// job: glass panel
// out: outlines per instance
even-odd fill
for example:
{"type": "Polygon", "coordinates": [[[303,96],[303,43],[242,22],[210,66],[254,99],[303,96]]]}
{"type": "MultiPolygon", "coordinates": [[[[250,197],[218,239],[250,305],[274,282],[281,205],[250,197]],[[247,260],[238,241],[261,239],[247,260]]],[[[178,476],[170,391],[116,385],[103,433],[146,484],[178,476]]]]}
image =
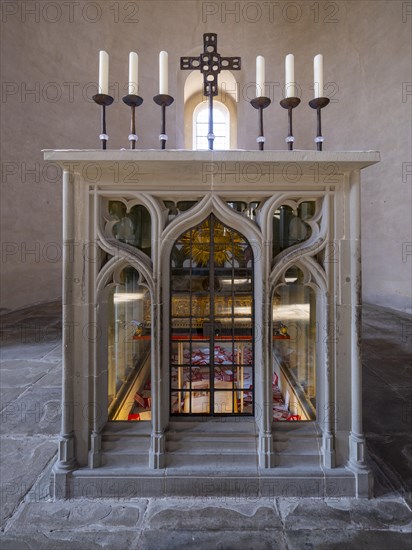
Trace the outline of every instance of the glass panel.
{"type": "Polygon", "coordinates": [[[172,391],[171,394],[171,411],[173,414],[180,413],[183,411],[184,401],[184,396],[183,392],[172,391]]]}
{"type": "Polygon", "coordinates": [[[117,284],[111,292],[108,302],[109,319],[108,332],[108,394],[109,420],[150,420],[151,416],[150,352],[151,329],[150,308],[150,296],[147,288],[139,284],[139,274],[132,268],[125,268],[121,275],[121,283],[117,284]]]}
{"type": "Polygon", "coordinates": [[[273,362],[274,366],[273,387],[274,411],[274,418],[278,420],[314,420],[316,416],[316,300],[314,292],[311,288],[303,284],[303,274],[299,269],[293,268],[286,273],[285,278],[288,284],[278,289],[273,299],[273,362]]]}
{"type": "Polygon", "coordinates": [[[126,211],[126,207],[121,201],[109,201],[109,214],[112,219],[117,220],[112,229],[114,237],[121,242],[131,245],[141,250],[150,257],[151,255],[151,220],[149,211],[144,206],[140,205],[133,206],[129,212],[126,211]]]}
{"type": "Polygon", "coordinates": [[[210,414],[210,391],[201,391],[208,386],[207,382],[201,382],[197,383],[196,391],[186,392],[185,396],[184,407],[183,413],[199,414],[210,414]]]}
{"type": "Polygon", "coordinates": [[[180,342],[172,342],[172,355],[171,359],[173,364],[179,365],[188,364],[190,363],[190,350],[191,346],[189,341],[182,341],[180,342]]]}
{"type": "Polygon", "coordinates": [[[214,383],[216,386],[216,383],[222,381],[229,382],[233,382],[234,378],[234,374],[233,367],[232,365],[228,366],[222,366],[224,365],[220,366],[215,366],[214,369],[214,383]]]}
{"type": "Polygon", "coordinates": [[[195,382],[202,382],[202,386],[206,389],[210,389],[210,367],[206,366],[193,366],[191,372],[191,377],[192,389],[195,382]]]}
{"type": "Polygon", "coordinates": [[[210,364],[210,347],[208,343],[202,340],[198,341],[194,340],[192,343],[193,348],[192,349],[192,353],[190,361],[192,365],[197,366],[204,366],[210,364]]]}
{"type": "Polygon", "coordinates": [[[181,389],[189,387],[190,383],[191,371],[190,367],[172,367],[171,372],[171,389],[181,389]]]}
{"type": "Polygon", "coordinates": [[[231,382],[220,381],[215,383],[214,402],[214,412],[218,414],[238,413],[238,405],[237,400],[236,393],[232,391],[233,386],[231,382]]]}
{"type": "Polygon", "coordinates": [[[235,367],[234,374],[234,378],[236,385],[237,389],[250,389],[253,385],[253,369],[250,367],[235,367]]]}
{"type": "Polygon", "coordinates": [[[251,342],[246,343],[239,341],[235,343],[234,358],[234,363],[240,365],[252,365],[252,349],[251,342]]]}
{"type": "Polygon", "coordinates": [[[186,273],[181,270],[176,269],[172,269],[173,276],[171,283],[172,290],[177,291],[186,291],[190,290],[191,279],[189,274],[186,273]]]}
{"type": "Polygon", "coordinates": [[[191,365],[190,372],[182,368],[171,366],[172,399],[171,414],[253,414],[253,255],[251,247],[243,236],[224,225],[212,215],[196,227],[184,233],[177,241],[172,252],[171,289],[171,365],[191,365]],[[238,406],[237,389],[247,389],[252,397],[251,405],[246,407],[245,402],[238,406]],[[235,363],[243,365],[241,379],[235,371],[235,363]],[[250,260],[250,267],[238,267],[241,262],[246,265],[250,260]],[[176,394],[176,389],[181,390],[182,395],[176,394]]]}
{"type": "Polygon", "coordinates": [[[253,414],[253,391],[242,391],[236,392],[237,398],[237,405],[239,413],[248,414],[253,414]]]}
{"type": "Polygon", "coordinates": [[[232,365],[234,361],[233,360],[233,340],[227,343],[219,342],[219,346],[215,344],[214,349],[214,365],[232,365]]]}
{"type": "MultiPolygon", "coordinates": [[[[214,149],[226,149],[230,148],[229,139],[230,128],[229,123],[229,112],[225,106],[218,102],[215,102],[213,112],[213,131],[215,136],[214,143],[214,149]]],[[[209,111],[208,104],[204,103],[194,114],[194,129],[195,145],[197,149],[208,149],[209,145],[208,144],[207,135],[209,131],[208,121],[209,119],[209,111]]]]}
{"type": "Polygon", "coordinates": [[[240,317],[235,319],[235,334],[240,338],[251,341],[253,333],[252,318],[240,318],[240,317]]]}
{"type": "Polygon", "coordinates": [[[240,201],[237,201],[233,202],[227,202],[228,206],[239,212],[242,212],[247,209],[247,203],[240,201]]]}
{"type": "Polygon", "coordinates": [[[177,207],[180,212],[183,212],[188,210],[198,203],[195,201],[180,201],[177,203],[177,207]]]}
{"type": "Polygon", "coordinates": [[[275,213],[273,219],[273,255],[275,256],[290,246],[297,244],[306,240],[310,237],[311,233],[310,227],[304,222],[314,216],[316,205],[314,201],[308,201],[300,204],[296,212],[289,206],[281,206],[275,213]]]}

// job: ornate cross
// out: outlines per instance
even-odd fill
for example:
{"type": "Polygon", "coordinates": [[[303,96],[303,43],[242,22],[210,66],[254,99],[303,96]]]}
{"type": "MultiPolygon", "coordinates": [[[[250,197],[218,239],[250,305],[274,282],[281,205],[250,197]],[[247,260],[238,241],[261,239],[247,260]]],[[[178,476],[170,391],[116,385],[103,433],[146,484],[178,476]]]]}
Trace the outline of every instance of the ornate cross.
{"type": "Polygon", "coordinates": [[[218,74],[223,70],[241,70],[241,57],[222,57],[217,51],[217,34],[213,33],[207,33],[203,35],[204,47],[204,51],[197,57],[181,57],[181,62],[180,66],[181,70],[200,70],[204,78],[204,95],[209,98],[209,130],[208,135],[209,149],[212,150],[214,137],[213,130],[213,97],[218,95],[218,74]]]}

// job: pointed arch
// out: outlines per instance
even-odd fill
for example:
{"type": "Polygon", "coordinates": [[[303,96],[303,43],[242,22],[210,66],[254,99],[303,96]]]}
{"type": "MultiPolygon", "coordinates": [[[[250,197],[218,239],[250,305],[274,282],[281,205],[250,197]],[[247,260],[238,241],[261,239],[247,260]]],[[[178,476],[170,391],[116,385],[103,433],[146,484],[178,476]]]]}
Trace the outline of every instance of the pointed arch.
{"type": "Polygon", "coordinates": [[[262,252],[263,242],[262,236],[258,228],[254,222],[238,213],[231,208],[219,197],[210,192],[197,204],[192,208],[175,219],[166,227],[161,236],[161,246],[160,255],[163,261],[165,257],[169,257],[171,249],[176,239],[187,230],[201,222],[210,214],[213,213],[222,222],[245,236],[253,248],[255,256],[260,257],[262,252]]]}
{"type": "Polygon", "coordinates": [[[257,220],[262,224],[262,231],[265,241],[272,243],[274,238],[273,231],[273,218],[276,211],[282,206],[289,206],[295,212],[302,203],[311,201],[315,202],[317,206],[314,214],[310,219],[305,220],[305,224],[311,229],[311,234],[308,239],[294,245],[290,246],[281,252],[274,258],[272,248],[268,251],[270,266],[275,262],[283,265],[287,258],[299,258],[302,254],[309,255],[315,251],[320,252],[326,245],[329,223],[329,201],[324,199],[324,193],[313,191],[302,191],[298,194],[289,192],[276,194],[265,202],[259,210],[257,220]]]}

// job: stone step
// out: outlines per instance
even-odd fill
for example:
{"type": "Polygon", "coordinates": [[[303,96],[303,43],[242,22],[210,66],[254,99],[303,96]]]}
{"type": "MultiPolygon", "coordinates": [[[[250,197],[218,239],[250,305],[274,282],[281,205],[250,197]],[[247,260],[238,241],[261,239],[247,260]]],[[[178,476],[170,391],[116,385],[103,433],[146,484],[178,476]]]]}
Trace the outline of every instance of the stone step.
{"type": "Polygon", "coordinates": [[[244,469],[257,468],[258,462],[257,453],[224,454],[212,453],[208,454],[203,452],[201,453],[166,453],[166,460],[167,468],[180,468],[192,471],[197,470],[201,471],[203,475],[209,471],[220,472],[224,471],[231,472],[235,470],[244,469]]]}
{"type": "Polygon", "coordinates": [[[148,467],[149,463],[149,452],[147,451],[143,453],[123,453],[119,452],[113,453],[102,453],[102,466],[115,467],[121,467],[126,468],[130,466],[148,467]]]}
{"type": "Polygon", "coordinates": [[[193,432],[189,433],[173,432],[167,431],[166,436],[168,441],[184,441],[213,442],[217,442],[222,445],[226,442],[232,442],[236,445],[236,442],[252,442],[257,440],[257,434],[237,434],[229,433],[225,434],[217,433],[209,433],[193,432]]]}
{"type": "Polygon", "coordinates": [[[102,439],[102,465],[115,467],[120,466],[127,467],[128,465],[135,466],[147,467],[149,462],[150,440],[150,436],[123,435],[122,437],[118,437],[113,434],[109,434],[109,437],[102,439]]]}
{"type": "Polygon", "coordinates": [[[314,422],[310,421],[304,421],[296,422],[290,421],[288,422],[272,422],[272,433],[277,436],[281,436],[286,433],[290,433],[304,435],[321,436],[321,431],[318,426],[314,422]]]}
{"type": "Polygon", "coordinates": [[[248,441],[244,440],[234,441],[229,440],[225,442],[213,440],[209,437],[207,441],[197,440],[188,440],[190,439],[181,440],[167,441],[166,448],[168,452],[178,453],[195,454],[201,453],[208,454],[232,454],[245,453],[249,454],[257,452],[257,441],[255,440],[248,441]]]}
{"type": "Polygon", "coordinates": [[[318,452],[322,444],[322,439],[319,437],[309,436],[305,437],[301,436],[294,437],[292,434],[287,437],[281,438],[273,438],[273,447],[277,452],[282,453],[288,453],[289,451],[301,453],[307,453],[311,454],[315,452],[318,452]]]}
{"type": "Polygon", "coordinates": [[[286,454],[283,453],[279,454],[275,454],[274,459],[274,463],[275,467],[282,468],[286,468],[303,469],[301,470],[310,469],[315,469],[321,466],[322,458],[320,453],[314,454],[292,454],[294,453],[286,454]]]}
{"type": "Polygon", "coordinates": [[[137,422],[115,421],[117,422],[110,422],[106,427],[102,433],[102,439],[106,438],[117,437],[127,437],[131,436],[135,437],[144,436],[150,436],[151,432],[151,423],[143,421],[137,422]]]}
{"type": "Polygon", "coordinates": [[[117,438],[117,437],[112,436],[107,438],[102,438],[102,450],[106,452],[111,450],[118,451],[127,450],[140,452],[141,449],[148,452],[151,442],[150,437],[146,436],[136,437],[133,436],[117,438]]]}
{"type": "Polygon", "coordinates": [[[180,433],[184,434],[197,433],[205,434],[210,433],[217,435],[219,434],[224,437],[229,434],[242,435],[254,435],[258,432],[255,423],[256,422],[246,421],[243,419],[239,419],[239,421],[228,420],[225,418],[221,419],[208,419],[204,421],[172,421],[169,423],[168,430],[169,433],[180,433]]]}

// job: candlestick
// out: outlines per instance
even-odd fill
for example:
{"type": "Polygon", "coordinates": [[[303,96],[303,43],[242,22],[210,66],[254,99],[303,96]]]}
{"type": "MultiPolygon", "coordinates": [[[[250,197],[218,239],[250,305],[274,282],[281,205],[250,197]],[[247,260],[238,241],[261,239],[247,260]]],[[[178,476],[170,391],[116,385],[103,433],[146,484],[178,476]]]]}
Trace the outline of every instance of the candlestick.
{"type": "Polygon", "coordinates": [[[323,54],[317,54],[314,59],[314,93],[315,91],[314,97],[319,98],[323,97],[323,86],[324,88],[323,79],[323,54]]]}
{"type": "Polygon", "coordinates": [[[130,144],[130,149],[135,149],[138,138],[136,133],[135,114],[135,109],[143,103],[143,98],[135,94],[129,94],[123,97],[123,102],[127,105],[131,107],[131,116],[130,133],[128,137],[130,144]]]}
{"type": "Polygon", "coordinates": [[[265,70],[265,60],[263,56],[257,56],[256,59],[256,97],[263,97],[264,95],[265,70]]]}
{"type": "Polygon", "coordinates": [[[99,94],[108,95],[109,81],[109,57],[106,51],[100,51],[99,54],[99,94]]]}
{"type": "Polygon", "coordinates": [[[280,101],[280,104],[283,108],[288,109],[288,136],[284,139],[288,145],[288,150],[293,150],[293,146],[294,140],[292,124],[292,110],[297,107],[300,103],[300,99],[296,97],[287,97],[280,101]]]}
{"type": "Polygon", "coordinates": [[[159,95],[168,95],[168,53],[162,50],[159,55],[159,95]]]}
{"type": "Polygon", "coordinates": [[[259,110],[259,134],[256,140],[259,145],[259,150],[264,150],[264,144],[265,140],[263,126],[263,110],[269,106],[271,102],[270,98],[262,96],[261,97],[257,97],[251,100],[251,104],[255,109],[259,110]]]}
{"type": "Polygon", "coordinates": [[[317,135],[314,140],[316,144],[318,151],[322,151],[322,146],[324,139],[322,135],[321,124],[321,109],[327,106],[330,102],[329,98],[323,97],[315,98],[309,102],[310,107],[317,110],[317,135]]]}
{"type": "Polygon", "coordinates": [[[292,98],[296,97],[296,91],[294,73],[294,54],[288,54],[285,59],[285,94],[286,98],[292,98]]]}
{"type": "Polygon", "coordinates": [[[173,103],[174,99],[173,97],[167,94],[159,94],[154,96],[153,100],[162,108],[161,113],[161,132],[159,137],[161,144],[161,149],[165,149],[166,142],[168,138],[166,131],[166,107],[170,106],[173,103]]]}
{"type": "Polygon", "coordinates": [[[130,95],[138,95],[138,54],[135,52],[129,52],[129,71],[128,94],[130,95]]]}
{"type": "Polygon", "coordinates": [[[101,141],[102,149],[106,149],[107,142],[109,138],[108,134],[106,132],[106,107],[109,106],[114,102],[114,98],[107,94],[95,94],[92,99],[99,105],[102,106],[101,126],[102,128],[101,133],[99,137],[101,141]]]}

